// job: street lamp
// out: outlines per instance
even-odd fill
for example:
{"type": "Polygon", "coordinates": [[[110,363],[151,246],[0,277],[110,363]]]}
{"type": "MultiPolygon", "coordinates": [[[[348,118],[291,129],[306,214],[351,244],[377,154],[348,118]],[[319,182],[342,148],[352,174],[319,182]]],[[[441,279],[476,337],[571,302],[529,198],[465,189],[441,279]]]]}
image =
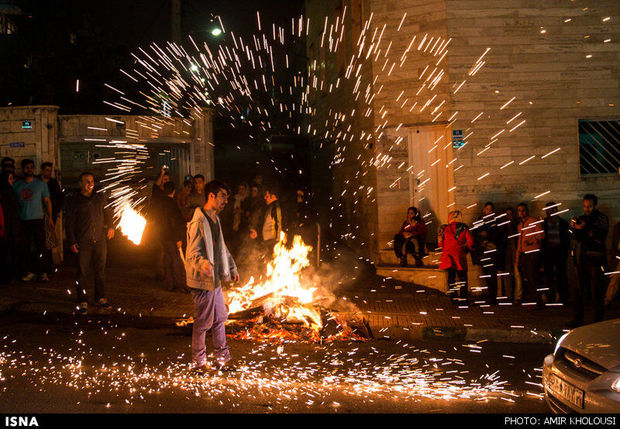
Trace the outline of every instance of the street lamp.
{"type": "Polygon", "coordinates": [[[216,37],[221,35],[222,34],[222,30],[218,27],[216,27],[211,30],[211,34],[216,37]]]}

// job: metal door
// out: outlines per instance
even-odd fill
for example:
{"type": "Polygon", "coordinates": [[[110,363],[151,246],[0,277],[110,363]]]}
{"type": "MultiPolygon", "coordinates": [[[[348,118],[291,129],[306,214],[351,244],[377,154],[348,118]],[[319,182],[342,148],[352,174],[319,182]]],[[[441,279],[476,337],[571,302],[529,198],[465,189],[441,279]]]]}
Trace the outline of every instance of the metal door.
{"type": "Polygon", "coordinates": [[[163,166],[167,167],[169,172],[170,178],[179,189],[182,186],[185,176],[190,173],[189,168],[189,150],[187,144],[178,144],[165,144],[149,145],[149,151],[151,152],[151,156],[155,161],[155,171],[159,172],[163,166]]]}

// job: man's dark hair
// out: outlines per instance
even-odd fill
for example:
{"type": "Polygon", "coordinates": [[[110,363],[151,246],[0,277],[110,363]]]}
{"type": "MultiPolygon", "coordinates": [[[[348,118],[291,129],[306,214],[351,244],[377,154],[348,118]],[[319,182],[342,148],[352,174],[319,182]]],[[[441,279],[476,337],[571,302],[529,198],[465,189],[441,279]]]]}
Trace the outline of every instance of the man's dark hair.
{"type": "Polygon", "coordinates": [[[484,205],[484,207],[490,206],[494,208],[495,208],[494,203],[489,201],[487,201],[484,205]]]}
{"type": "Polygon", "coordinates": [[[174,182],[170,181],[169,181],[163,184],[163,190],[166,195],[171,195],[176,189],[174,182]]]}
{"type": "Polygon", "coordinates": [[[517,210],[519,207],[523,207],[525,208],[527,213],[529,214],[529,209],[526,203],[522,202],[517,205],[517,210]]]}
{"type": "Polygon", "coordinates": [[[31,159],[23,159],[21,162],[22,171],[24,169],[26,165],[28,165],[32,164],[34,167],[34,161],[31,159]]]}
{"type": "Polygon", "coordinates": [[[196,174],[194,177],[194,179],[203,179],[201,180],[205,181],[205,177],[201,174],[196,174]]]}
{"type": "Polygon", "coordinates": [[[0,162],[0,166],[4,166],[5,164],[9,163],[13,165],[15,164],[15,160],[13,158],[9,157],[4,157],[0,162]]]}
{"type": "Polygon", "coordinates": [[[78,180],[81,182],[83,178],[83,177],[88,176],[92,176],[94,179],[94,175],[90,172],[86,171],[80,174],[78,180]]]}
{"type": "Polygon", "coordinates": [[[598,198],[593,194],[586,194],[585,196],[584,194],[583,200],[588,200],[593,202],[593,203],[595,207],[598,203],[598,198]]]}
{"type": "Polygon", "coordinates": [[[42,170],[49,166],[49,167],[53,167],[53,163],[48,161],[41,163],[41,170],[42,170]]]}
{"type": "Polygon", "coordinates": [[[263,190],[265,193],[268,192],[272,195],[274,195],[277,197],[279,197],[279,190],[276,184],[272,183],[268,183],[263,186],[263,190]]]}
{"type": "Polygon", "coordinates": [[[207,199],[208,199],[209,194],[214,194],[214,196],[218,196],[217,195],[220,190],[224,190],[225,191],[230,195],[230,188],[224,183],[220,181],[216,180],[212,180],[205,185],[205,189],[204,192],[207,199]]]}

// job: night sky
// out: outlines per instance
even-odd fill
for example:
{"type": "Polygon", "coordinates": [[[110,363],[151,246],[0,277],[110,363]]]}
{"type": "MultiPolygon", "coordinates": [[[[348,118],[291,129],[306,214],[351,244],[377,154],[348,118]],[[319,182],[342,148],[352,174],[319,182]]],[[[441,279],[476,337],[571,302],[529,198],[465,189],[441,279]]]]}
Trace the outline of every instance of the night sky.
{"type": "MultiPolygon", "coordinates": [[[[171,21],[171,0],[115,0],[97,1],[65,0],[56,1],[16,0],[15,4],[25,13],[21,16],[13,16],[18,25],[18,33],[11,36],[1,36],[0,55],[5,59],[0,66],[0,106],[33,105],[59,105],[61,114],[99,114],[111,112],[104,104],[104,83],[113,81],[119,77],[119,69],[132,63],[131,53],[141,46],[146,46],[152,42],[161,43],[172,40],[171,21]]],[[[237,35],[249,34],[256,31],[256,11],[260,10],[262,22],[286,24],[293,17],[299,17],[303,12],[303,1],[272,0],[261,6],[259,2],[246,0],[226,1],[182,0],[181,23],[182,42],[187,42],[187,33],[197,40],[209,38],[210,22],[214,16],[220,15],[226,31],[232,31],[237,35]]]]}

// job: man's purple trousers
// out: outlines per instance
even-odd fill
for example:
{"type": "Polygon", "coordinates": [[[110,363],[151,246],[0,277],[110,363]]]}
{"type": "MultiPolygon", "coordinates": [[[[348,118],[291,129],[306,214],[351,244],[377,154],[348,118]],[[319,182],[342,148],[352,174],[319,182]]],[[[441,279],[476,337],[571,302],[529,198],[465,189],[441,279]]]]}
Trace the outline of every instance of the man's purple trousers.
{"type": "Polygon", "coordinates": [[[195,312],[194,319],[192,337],[192,359],[195,366],[201,366],[207,364],[207,357],[205,341],[206,337],[206,333],[210,328],[212,332],[212,340],[215,352],[215,357],[219,364],[224,364],[230,360],[230,353],[226,341],[225,325],[228,315],[221,287],[217,287],[214,291],[210,291],[197,289],[191,289],[195,312]]]}

